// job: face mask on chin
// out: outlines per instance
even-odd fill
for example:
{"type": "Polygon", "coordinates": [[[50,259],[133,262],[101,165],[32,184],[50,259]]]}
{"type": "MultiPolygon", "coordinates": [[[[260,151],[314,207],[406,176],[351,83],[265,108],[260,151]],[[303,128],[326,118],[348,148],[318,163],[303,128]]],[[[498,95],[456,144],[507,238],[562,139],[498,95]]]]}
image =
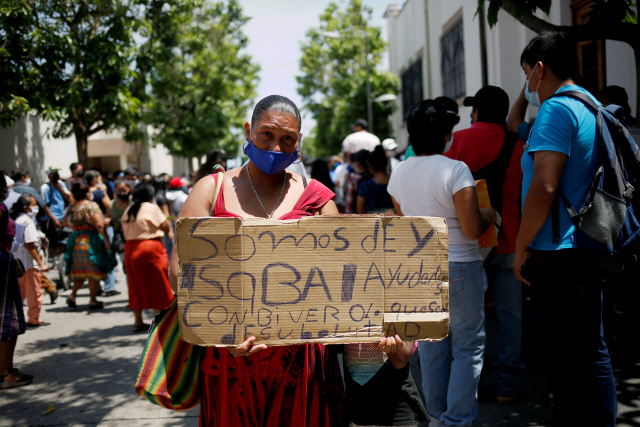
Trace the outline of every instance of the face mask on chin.
{"type": "Polygon", "coordinates": [[[525,93],[524,91],[525,97],[530,104],[535,107],[540,107],[541,104],[538,91],[541,80],[539,80],[537,87],[535,92],[531,92],[529,89],[529,85],[530,79],[537,66],[537,62],[530,74],[528,79],[526,80],[525,93]]]}
{"type": "Polygon", "coordinates": [[[298,159],[298,154],[299,150],[297,149],[291,154],[273,151],[263,150],[258,149],[250,139],[248,143],[244,148],[244,152],[255,165],[264,173],[268,175],[273,175],[283,171],[298,159]]]}

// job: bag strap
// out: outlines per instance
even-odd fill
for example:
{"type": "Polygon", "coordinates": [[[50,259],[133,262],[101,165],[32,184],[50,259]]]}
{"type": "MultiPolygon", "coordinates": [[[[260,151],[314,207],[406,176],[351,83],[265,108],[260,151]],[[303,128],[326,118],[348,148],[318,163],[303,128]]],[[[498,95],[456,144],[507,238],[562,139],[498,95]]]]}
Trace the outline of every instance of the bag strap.
{"type": "MultiPolygon", "coordinates": [[[[555,244],[559,243],[560,238],[559,233],[559,214],[560,210],[559,203],[559,197],[562,197],[564,203],[567,211],[573,223],[578,227],[580,223],[581,216],[575,209],[563,193],[558,189],[553,201],[551,210],[552,216],[552,242],[555,244]]],[[[596,122],[598,135],[600,135],[602,127],[602,121],[600,113],[600,106],[593,101],[588,95],[580,91],[574,90],[566,90],[557,93],[548,98],[569,97],[581,101],[595,113],[596,117],[596,122]]]]}
{"type": "Polygon", "coordinates": [[[302,176],[303,184],[303,185],[306,190],[307,184],[308,186],[307,180],[305,176],[302,176]]]}
{"type": "Polygon", "coordinates": [[[548,98],[551,98],[564,97],[564,96],[576,99],[581,101],[589,107],[596,112],[598,112],[600,107],[586,94],[580,91],[574,90],[564,90],[566,91],[561,91],[548,98]]]}
{"type": "Polygon", "coordinates": [[[565,195],[558,189],[554,198],[551,210],[552,210],[552,243],[556,244],[559,243],[560,238],[559,233],[559,214],[560,210],[559,203],[559,196],[563,199],[566,209],[572,221],[577,228],[580,224],[581,216],[575,209],[565,195]]]}
{"type": "Polygon", "coordinates": [[[217,169],[216,186],[209,214],[209,216],[212,216],[213,211],[219,195],[223,183],[224,177],[224,168],[220,165],[215,165],[213,168],[214,173],[217,169]]]}
{"type": "Polygon", "coordinates": [[[502,215],[503,186],[505,181],[508,168],[518,139],[518,135],[507,130],[502,145],[501,150],[493,161],[473,174],[474,179],[478,180],[482,179],[486,179],[489,187],[489,196],[492,206],[502,215]]]}

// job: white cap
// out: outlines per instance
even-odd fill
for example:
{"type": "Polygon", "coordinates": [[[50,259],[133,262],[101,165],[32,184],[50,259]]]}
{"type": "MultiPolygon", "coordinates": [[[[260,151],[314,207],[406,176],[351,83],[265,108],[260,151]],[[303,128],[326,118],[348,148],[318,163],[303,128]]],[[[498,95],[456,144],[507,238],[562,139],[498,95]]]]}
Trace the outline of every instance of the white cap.
{"type": "Polygon", "coordinates": [[[15,182],[9,177],[5,175],[5,178],[7,187],[13,186],[15,182]]]}
{"type": "Polygon", "coordinates": [[[388,139],[383,140],[381,144],[384,149],[389,151],[392,150],[396,149],[398,146],[394,139],[390,138],[386,138],[388,139]]]}

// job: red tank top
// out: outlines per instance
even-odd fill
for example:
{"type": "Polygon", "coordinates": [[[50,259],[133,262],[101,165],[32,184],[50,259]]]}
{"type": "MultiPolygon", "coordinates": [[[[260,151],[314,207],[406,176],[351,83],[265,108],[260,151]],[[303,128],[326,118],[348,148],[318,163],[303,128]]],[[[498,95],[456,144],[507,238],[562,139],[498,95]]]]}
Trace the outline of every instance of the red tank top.
{"type": "MultiPolygon", "coordinates": [[[[344,390],[335,347],[318,344],[304,344],[295,346],[273,346],[247,357],[232,357],[226,348],[208,347],[202,365],[200,427],[227,427],[254,426],[275,427],[279,426],[338,427],[345,425],[344,390]]],[[[294,219],[313,215],[312,210],[321,208],[335,197],[334,193],[316,180],[311,180],[291,212],[281,216],[279,220],[294,219]]],[[[224,197],[222,190],[213,208],[212,217],[241,217],[225,209],[224,197]]]]}

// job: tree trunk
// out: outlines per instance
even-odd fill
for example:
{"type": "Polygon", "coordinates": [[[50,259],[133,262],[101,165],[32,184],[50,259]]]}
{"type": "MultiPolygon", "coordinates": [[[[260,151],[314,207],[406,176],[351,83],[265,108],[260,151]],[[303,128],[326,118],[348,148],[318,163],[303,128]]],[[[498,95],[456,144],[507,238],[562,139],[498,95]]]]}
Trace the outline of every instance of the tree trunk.
{"type": "Polygon", "coordinates": [[[81,164],[86,168],[88,168],[88,135],[86,131],[86,127],[83,123],[77,122],[74,125],[74,132],[76,140],[76,147],[77,151],[78,161],[81,164]]]}

